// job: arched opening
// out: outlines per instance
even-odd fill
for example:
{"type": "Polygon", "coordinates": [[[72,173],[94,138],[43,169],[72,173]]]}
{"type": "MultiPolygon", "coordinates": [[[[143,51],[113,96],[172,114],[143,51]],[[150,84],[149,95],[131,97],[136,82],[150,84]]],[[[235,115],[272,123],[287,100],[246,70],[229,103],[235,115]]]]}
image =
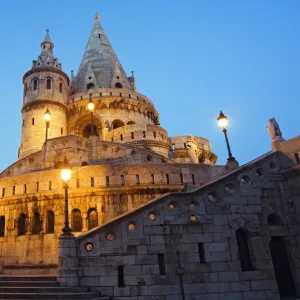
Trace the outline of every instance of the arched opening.
{"type": "Polygon", "coordinates": [[[54,233],[54,212],[52,211],[48,211],[47,214],[47,227],[46,232],[49,233],[54,233]]]}
{"type": "Polygon", "coordinates": [[[42,230],[42,222],[40,216],[41,215],[37,212],[35,212],[33,216],[32,230],[32,234],[39,234],[42,230]]]}
{"type": "Polygon", "coordinates": [[[26,233],[26,215],[22,213],[22,215],[21,213],[18,219],[18,236],[25,235],[26,233]]]}
{"type": "Polygon", "coordinates": [[[24,96],[28,95],[27,94],[27,84],[25,84],[24,87],[24,96]]]}
{"type": "Polygon", "coordinates": [[[37,83],[38,83],[36,78],[35,80],[34,78],[33,85],[33,90],[37,90],[37,83]]]}
{"type": "Polygon", "coordinates": [[[59,86],[59,92],[62,93],[63,87],[63,85],[60,81],[59,86]]]}
{"type": "Polygon", "coordinates": [[[94,83],[88,83],[87,86],[87,90],[92,89],[94,89],[95,85],[94,87],[94,83]]]}
{"type": "Polygon", "coordinates": [[[81,213],[79,209],[74,209],[72,212],[72,230],[76,232],[76,231],[78,232],[82,231],[82,220],[81,213]]]}
{"type": "MultiPolygon", "coordinates": [[[[83,129],[82,134],[83,137],[88,138],[92,135],[92,126],[91,124],[87,124],[83,129]]],[[[98,135],[97,132],[97,128],[94,124],[93,127],[94,134],[98,135]]]]}
{"type": "Polygon", "coordinates": [[[0,216],[0,237],[4,237],[5,231],[5,218],[4,216],[0,216]]]}
{"type": "Polygon", "coordinates": [[[252,260],[251,259],[249,247],[249,233],[244,229],[241,228],[236,231],[236,239],[238,248],[238,252],[241,266],[242,271],[249,271],[253,270],[252,260]]]}
{"type": "Polygon", "coordinates": [[[97,212],[95,208],[91,209],[90,209],[88,213],[88,230],[92,230],[91,229],[98,226],[98,216],[97,212]]]}
{"type": "Polygon", "coordinates": [[[46,89],[51,89],[51,78],[48,78],[46,81],[46,89]]]}
{"type": "Polygon", "coordinates": [[[126,124],[129,125],[137,124],[133,121],[130,121],[126,124]]]}
{"type": "Polygon", "coordinates": [[[268,216],[268,225],[270,226],[279,225],[277,226],[282,226],[283,224],[282,219],[277,215],[278,214],[272,213],[268,216]]]}
{"type": "Polygon", "coordinates": [[[115,129],[121,127],[125,125],[124,122],[118,119],[116,121],[115,119],[112,123],[112,129],[115,129]]]}
{"type": "Polygon", "coordinates": [[[122,88],[122,84],[118,82],[115,84],[115,88],[122,88]]]}

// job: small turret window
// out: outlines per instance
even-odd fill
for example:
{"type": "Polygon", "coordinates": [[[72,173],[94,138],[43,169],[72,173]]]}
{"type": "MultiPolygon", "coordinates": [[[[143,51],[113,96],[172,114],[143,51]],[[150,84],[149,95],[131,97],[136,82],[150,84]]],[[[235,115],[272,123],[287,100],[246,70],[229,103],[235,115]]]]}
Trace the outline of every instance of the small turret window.
{"type": "Polygon", "coordinates": [[[37,90],[37,80],[36,78],[33,82],[33,90],[37,90]]]}
{"type": "Polygon", "coordinates": [[[59,88],[59,92],[62,93],[63,85],[60,81],[59,88]]]}
{"type": "Polygon", "coordinates": [[[118,82],[115,84],[116,89],[117,88],[122,88],[122,84],[118,82]]]}
{"type": "Polygon", "coordinates": [[[93,83],[89,83],[87,86],[87,90],[92,89],[94,88],[94,84],[93,83]]]}
{"type": "Polygon", "coordinates": [[[46,87],[47,89],[51,89],[51,78],[48,78],[46,82],[46,87]]]}
{"type": "Polygon", "coordinates": [[[28,95],[27,94],[27,84],[25,84],[24,87],[24,96],[28,95]]]}

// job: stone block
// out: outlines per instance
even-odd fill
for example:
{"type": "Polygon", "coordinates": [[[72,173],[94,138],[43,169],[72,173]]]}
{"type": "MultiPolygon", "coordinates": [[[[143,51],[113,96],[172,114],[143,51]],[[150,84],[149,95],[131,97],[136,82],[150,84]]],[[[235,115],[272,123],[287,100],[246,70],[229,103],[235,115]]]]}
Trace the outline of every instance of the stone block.
{"type": "Polygon", "coordinates": [[[206,285],[207,284],[201,283],[193,283],[191,284],[184,284],[184,288],[185,294],[199,294],[203,293],[203,294],[207,292],[206,285]]]}
{"type": "Polygon", "coordinates": [[[208,294],[209,293],[220,293],[229,292],[231,291],[230,286],[231,285],[227,282],[220,282],[218,283],[207,283],[206,285],[208,294]]]}
{"type": "Polygon", "coordinates": [[[237,282],[232,282],[230,283],[231,287],[231,290],[235,292],[251,291],[250,290],[250,282],[248,281],[241,281],[237,282]]]}
{"type": "Polygon", "coordinates": [[[231,292],[227,293],[220,293],[218,296],[218,300],[243,300],[243,296],[242,293],[236,292],[231,292]]]}
{"type": "Polygon", "coordinates": [[[220,282],[227,282],[238,281],[239,279],[238,272],[219,272],[219,278],[220,282]]]}

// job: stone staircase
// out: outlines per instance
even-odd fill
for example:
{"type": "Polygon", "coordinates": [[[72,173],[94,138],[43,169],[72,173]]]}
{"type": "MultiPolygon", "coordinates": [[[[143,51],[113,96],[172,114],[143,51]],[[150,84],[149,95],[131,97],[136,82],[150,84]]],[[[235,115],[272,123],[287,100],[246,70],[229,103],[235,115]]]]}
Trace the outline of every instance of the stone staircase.
{"type": "Polygon", "coordinates": [[[91,292],[88,288],[84,287],[60,287],[55,276],[47,275],[29,275],[27,274],[23,276],[21,275],[4,275],[0,275],[0,299],[33,299],[37,300],[48,299],[67,299],[71,300],[76,299],[109,300],[109,297],[100,297],[100,294],[97,292],[91,292]]]}

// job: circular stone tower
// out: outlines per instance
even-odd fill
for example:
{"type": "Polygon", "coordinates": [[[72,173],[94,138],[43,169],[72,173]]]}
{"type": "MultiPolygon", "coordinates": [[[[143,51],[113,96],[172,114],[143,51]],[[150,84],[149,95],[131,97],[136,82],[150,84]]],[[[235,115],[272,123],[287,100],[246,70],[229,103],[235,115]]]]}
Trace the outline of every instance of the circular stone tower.
{"type": "Polygon", "coordinates": [[[48,128],[48,138],[53,138],[67,134],[67,127],[66,108],[68,96],[69,84],[69,78],[61,69],[61,64],[53,55],[53,50],[54,46],[50,39],[48,29],[45,38],[41,45],[41,53],[37,60],[33,61],[31,70],[26,73],[23,78],[24,90],[22,113],[22,129],[21,144],[19,150],[19,158],[26,156],[37,151],[41,150],[46,138],[46,123],[44,119],[44,112],[48,109],[51,115],[51,119],[48,128]]]}

